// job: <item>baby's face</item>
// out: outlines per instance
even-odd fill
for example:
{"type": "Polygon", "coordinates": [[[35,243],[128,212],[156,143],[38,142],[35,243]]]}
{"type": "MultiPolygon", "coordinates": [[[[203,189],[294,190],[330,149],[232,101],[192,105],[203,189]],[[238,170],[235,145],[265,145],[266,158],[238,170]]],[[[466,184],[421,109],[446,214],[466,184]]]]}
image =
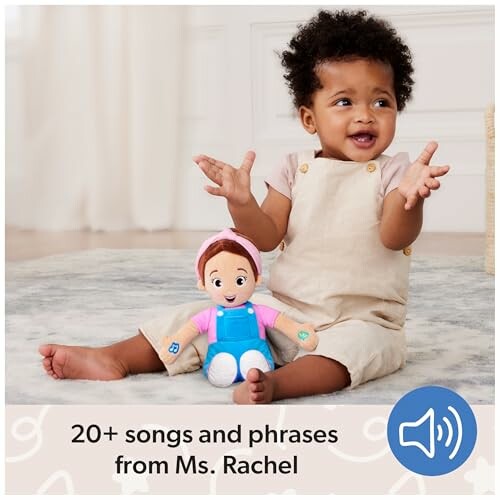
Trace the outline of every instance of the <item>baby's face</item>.
{"type": "Polygon", "coordinates": [[[394,90],[392,68],[388,65],[380,62],[363,59],[359,60],[327,62],[322,64],[316,71],[323,87],[314,93],[312,108],[303,107],[299,110],[304,128],[311,133],[318,133],[322,148],[321,156],[335,159],[362,162],[374,159],[384,152],[393,140],[396,126],[397,104],[394,90]]]}
{"type": "Polygon", "coordinates": [[[260,277],[256,281],[253,271],[249,262],[245,257],[228,252],[223,251],[208,260],[205,266],[204,275],[205,285],[200,287],[207,291],[214,303],[226,307],[235,307],[244,304],[252,295],[256,286],[260,281],[260,277]]]}

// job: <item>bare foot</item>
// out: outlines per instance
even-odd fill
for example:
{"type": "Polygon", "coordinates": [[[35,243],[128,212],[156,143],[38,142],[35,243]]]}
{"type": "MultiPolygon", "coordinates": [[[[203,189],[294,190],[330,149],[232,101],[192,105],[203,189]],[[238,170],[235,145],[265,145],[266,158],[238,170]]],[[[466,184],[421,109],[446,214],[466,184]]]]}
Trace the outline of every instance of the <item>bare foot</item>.
{"type": "Polygon", "coordinates": [[[252,367],[247,374],[247,380],[236,387],[233,393],[233,401],[238,404],[264,404],[272,402],[274,390],[274,382],[270,373],[265,373],[258,369],[252,367]]]}
{"type": "Polygon", "coordinates": [[[39,352],[44,358],[42,362],[43,366],[47,373],[55,379],[64,379],[111,380],[121,379],[127,375],[126,371],[119,361],[108,354],[104,348],[93,348],[52,344],[46,344],[39,347],[39,352]]]}

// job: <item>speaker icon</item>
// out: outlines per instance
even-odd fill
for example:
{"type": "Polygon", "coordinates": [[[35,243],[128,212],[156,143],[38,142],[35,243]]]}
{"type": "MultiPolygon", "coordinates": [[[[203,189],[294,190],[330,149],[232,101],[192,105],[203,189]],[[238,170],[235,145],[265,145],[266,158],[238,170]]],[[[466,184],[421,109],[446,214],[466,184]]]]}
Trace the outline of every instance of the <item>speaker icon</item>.
{"type": "Polygon", "coordinates": [[[391,450],[399,462],[408,469],[419,474],[433,476],[446,474],[461,466],[472,453],[477,437],[477,426],[473,410],[464,399],[455,392],[444,387],[436,386],[425,386],[413,390],[403,396],[394,406],[389,417],[387,428],[387,436],[391,450]]]}
{"type": "MultiPolygon", "coordinates": [[[[436,449],[436,441],[441,442],[444,436],[443,427],[439,424],[435,425],[435,409],[429,408],[426,413],[415,422],[404,422],[399,425],[399,444],[403,447],[414,446],[423,451],[428,458],[434,458],[436,449]],[[415,434],[409,430],[417,430],[424,432],[415,434]],[[423,434],[423,439],[420,435],[423,434]]],[[[448,456],[448,460],[453,460],[460,448],[462,442],[463,430],[462,422],[458,413],[454,407],[448,405],[448,409],[454,419],[456,431],[456,440],[454,448],[448,456]]],[[[450,448],[454,435],[453,426],[448,416],[443,416],[442,421],[446,424],[447,436],[444,446],[450,448]]]]}

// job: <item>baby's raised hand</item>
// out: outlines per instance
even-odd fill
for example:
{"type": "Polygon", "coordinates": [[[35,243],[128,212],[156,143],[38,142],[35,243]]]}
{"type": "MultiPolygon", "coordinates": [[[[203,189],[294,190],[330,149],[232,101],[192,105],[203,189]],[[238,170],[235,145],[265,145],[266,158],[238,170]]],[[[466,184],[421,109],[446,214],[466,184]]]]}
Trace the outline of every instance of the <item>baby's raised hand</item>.
{"type": "Polygon", "coordinates": [[[307,351],[313,351],[317,346],[319,339],[317,334],[314,329],[313,325],[309,324],[302,324],[299,329],[297,333],[298,345],[302,348],[307,351]]]}
{"type": "Polygon", "coordinates": [[[437,142],[429,142],[419,157],[407,170],[398,188],[400,193],[406,198],[405,209],[410,211],[417,203],[419,198],[426,198],[430,196],[432,190],[437,190],[440,186],[440,182],[435,177],[444,176],[449,170],[450,166],[430,166],[429,163],[438,146],[437,142]]]}
{"type": "Polygon", "coordinates": [[[204,155],[193,157],[193,161],[197,164],[206,176],[219,187],[205,185],[205,190],[212,195],[225,197],[231,203],[235,205],[241,205],[245,204],[251,199],[250,180],[250,172],[255,159],[255,153],[252,151],[248,151],[245,156],[242,164],[239,169],[230,165],[204,155]]]}

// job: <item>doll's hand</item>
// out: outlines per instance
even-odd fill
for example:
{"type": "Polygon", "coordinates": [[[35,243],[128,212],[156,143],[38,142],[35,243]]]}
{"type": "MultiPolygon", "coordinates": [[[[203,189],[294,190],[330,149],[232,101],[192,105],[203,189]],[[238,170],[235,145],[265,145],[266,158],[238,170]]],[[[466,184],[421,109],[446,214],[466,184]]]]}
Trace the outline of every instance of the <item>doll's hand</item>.
{"type": "Polygon", "coordinates": [[[212,195],[225,197],[227,201],[235,205],[244,205],[250,200],[252,196],[250,188],[250,172],[255,159],[255,153],[252,151],[248,151],[245,156],[242,164],[240,168],[235,168],[230,165],[204,155],[195,156],[193,159],[208,178],[215,183],[219,187],[209,186],[205,186],[205,190],[212,195]]]}
{"type": "Polygon", "coordinates": [[[419,198],[426,198],[430,196],[432,190],[437,190],[440,186],[440,182],[435,177],[444,176],[449,170],[450,166],[430,166],[429,163],[438,146],[437,142],[429,142],[419,157],[407,170],[398,188],[400,193],[406,198],[405,209],[410,211],[417,203],[419,198]]]}
{"type": "Polygon", "coordinates": [[[165,337],[163,341],[163,346],[160,352],[159,358],[166,364],[172,364],[177,358],[181,351],[181,344],[172,336],[170,337],[165,337]]]}
{"type": "Polygon", "coordinates": [[[316,347],[319,341],[318,336],[314,329],[313,325],[309,324],[302,324],[299,329],[297,333],[298,345],[302,348],[307,351],[313,351],[316,347]]]}

